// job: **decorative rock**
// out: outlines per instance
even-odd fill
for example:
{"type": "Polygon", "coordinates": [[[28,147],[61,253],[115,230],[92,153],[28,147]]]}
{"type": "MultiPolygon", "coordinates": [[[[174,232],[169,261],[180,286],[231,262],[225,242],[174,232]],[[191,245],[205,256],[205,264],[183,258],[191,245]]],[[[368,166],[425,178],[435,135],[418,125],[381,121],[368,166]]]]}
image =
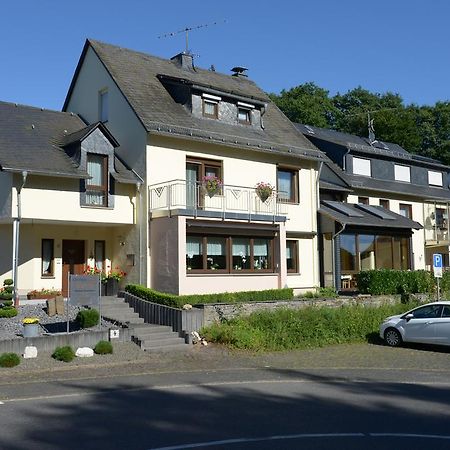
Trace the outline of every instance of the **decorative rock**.
{"type": "Polygon", "coordinates": [[[32,358],[36,358],[38,353],[37,350],[38,349],[34,346],[26,346],[24,352],[23,357],[26,359],[32,358]]]}
{"type": "Polygon", "coordinates": [[[77,357],[93,357],[94,355],[94,350],[88,347],[81,347],[77,349],[76,354],[77,357]]]}

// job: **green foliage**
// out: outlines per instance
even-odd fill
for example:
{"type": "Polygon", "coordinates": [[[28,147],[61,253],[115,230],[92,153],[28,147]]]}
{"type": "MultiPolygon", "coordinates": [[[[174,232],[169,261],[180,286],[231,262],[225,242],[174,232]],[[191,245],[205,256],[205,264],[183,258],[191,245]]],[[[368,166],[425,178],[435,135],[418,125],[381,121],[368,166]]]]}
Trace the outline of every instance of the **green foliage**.
{"type": "Polygon", "coordinates": [[[3,281],[3,285],[6,286],[12,286],[13,284],[13,279],[6,279],[3,281]]]}
{"type": "Polygon", "coordinates": [[[426,293],[433,292],[434,286],[434,279],[430,272],[422,270],[412,271],[408,271],[384,269],[363,271],[356,275],[358,289],[361,293],[366,294],[378,295],[397,294],[426,293]]]}
{"type": "Polygon", "coordinates": [[[0,355],[0,367],[12,367],[16,366],[20,364],[20,358],[17,354],[13,353],[4,353],[0,355]]]}
{"type": "Polygon", "coordinates": [[[333,287],[317,287],[316,286],[315,291],[308,291],[301,296],[304,298],[334,298],[338,297],[338,293],[336,291],[333,287]]]}
{"type": "Polygon", "coordinates": [[[367,341],[368,337],[378,333],[379,325],[386,317],[404,312],[417,305],[411,304],[384,305],[380,307],[348,306],[336,308],[325,308],[309,307],[299,310],[282,309],[270,312],[264,311],[254,313],[249,316],[234,319],[205,328],[200,332],[208,341],[220,343],[235,348],[257,351],[279,351],[306,348],[320,347],[326,345],[367,341]]]}
{"type": "Polygon", "coordinates": [[[414,104],[406,105],[399,94],[390,92],[382,93],[373,93],[361,87],[355,88],[344,94],[338,94],[330,97],[328,91],[312,83],[305,83],[287,91],[283,89],[279,95],[270,94],[271,100],[293,121],[320,127],[329,128],[361,136],[368,136],[367,112],[371,110],[371,116],[374,120],[376,138],[384,141],[397,143],[410,152],[437,159],[446,164],[450,164],[450,102],[438,102],[433,106],[419,106],[414,104]]]}
{"type": "Polygon", "coordinates": [[[79,311],[76,317],[76,321],[79,323],[81,328],[89,328],[94,326],[98,324],[99,322],[100,317],[99,312],[95,309],[85,309],[87,310],[83,310],[79,311]]]}
{"type": "Polygon", "coordinates": [[[0,308],[0,318],[9,318],[17,316],[18,312],[17,309],[11,306],[6,306],[2,308],[0,308]]]}
{"type": "Polygon", "coordinates": [[[71,347],[69,346],[64,346],[62,347],[57,347],[53,353],[52,356],[54,359],[65,362],[71,362],[75,357],[75,353],[71,347]]]}
{"type": "Polygon", "coordinates": [[[0,301],[5,307],[9,307],[12,306],[13,302],[12,300],[0,300],[0,301]]]}
{"type": "Polygon", "coordinates": [[[171,294],[162,293],[139,285],[128,285],[124,288],[129,293],[148,301],[176,308],[181,308],[184,304],[188,304],[227,303],[286,300],[291,300],[293,297],[293,290],[289,288],[258,291],[229,292],[213,294],[193,295],[187,295],[179,296],[171,294]]]}
{"type": "Polygon", "coordinates": [[[96,345],[94,349],[94,352],[97,354],[112,354],[113,352],[113,347],[110,341],[99,341],[96,345]]]}

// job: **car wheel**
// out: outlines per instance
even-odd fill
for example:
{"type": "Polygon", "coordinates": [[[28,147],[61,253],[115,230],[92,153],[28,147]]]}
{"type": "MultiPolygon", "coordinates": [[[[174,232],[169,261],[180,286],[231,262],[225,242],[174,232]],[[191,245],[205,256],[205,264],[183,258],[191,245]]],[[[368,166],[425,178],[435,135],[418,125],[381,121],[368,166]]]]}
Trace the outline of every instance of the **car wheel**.
{"type": "Polygon", "coordinates": [[[384,339],[387,345],[394,347],[400,346],[402,343],[402,338],[400,332],[394,328],[390,328],[385,331],[384,335],[384,339]]]}

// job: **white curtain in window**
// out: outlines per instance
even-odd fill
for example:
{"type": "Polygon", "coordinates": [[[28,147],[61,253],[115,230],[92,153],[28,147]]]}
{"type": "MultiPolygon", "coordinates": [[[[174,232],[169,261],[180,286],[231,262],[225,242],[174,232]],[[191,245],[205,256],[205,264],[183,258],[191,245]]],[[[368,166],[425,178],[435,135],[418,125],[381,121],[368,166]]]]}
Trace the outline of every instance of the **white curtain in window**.
{"type": "Polygon", "coordinates": [[[286,259],[291,259],[292,257],[291,247],[292,246],[288,245],[286,247],[286,259]]]}
{"type": "Polygon", "coordinates": [[[207,240],[207,254],[208,256],[221,255],[225,255],[225,240],[224,238],[220,238],[208,237],[207,240]]]}
{"type": "Polygon", "coordinates": [[[268,256],[268,244],[267,240],[263,239],[254,239],[254,256],[268,256]]]}
{"type": "Polygon", "coordinates": [[[103,270],[103,262],[105,258],[104,251],[104,242],[102,241],[96,241],[95,244],[95,265],[97,269],[102,270],[103,270]]]}
{"type": "Polygon", "coordinates": [[[279,171],[278,174],[278,181],[277,179],[279,196],[282,198],[288,198],[288,199],[292,198],[292,194],[291,189],[292,185],[291,181],[292,173],[288,172],[279,171]]]}
{"type": "Polygon", "coordinates": [[[195,255],[201,255],[202,253],[202,242],[201,244],[202,238],[200,237],[195,237],[189,236],[187,237],[186,246],[186,254],[191,258],[195,255]]]}
{"type": "Polygon", "coordinates": [[[43,240],[42,251],[42,274],[49,274],[52,272],[51,267],[52,259],[52,255],[53,251],[52,246],[53,242],[50,240],[43,240]]]}
{"type": "Polygon", "coordinates": [[[250,254],[250,244],[248,239],[244,239],[236,238],[233,241],[232,248],[232,252],[233,256],[249,256],[250,254]]]}
{"type": "Polygon", "coordinates": [[[93,178],[87,180],[87,184],[90,185],[100,186],[103,185],[103,157],[100,155],[89,155],[87,163],[87,170],[88,174],[93,178]]]}

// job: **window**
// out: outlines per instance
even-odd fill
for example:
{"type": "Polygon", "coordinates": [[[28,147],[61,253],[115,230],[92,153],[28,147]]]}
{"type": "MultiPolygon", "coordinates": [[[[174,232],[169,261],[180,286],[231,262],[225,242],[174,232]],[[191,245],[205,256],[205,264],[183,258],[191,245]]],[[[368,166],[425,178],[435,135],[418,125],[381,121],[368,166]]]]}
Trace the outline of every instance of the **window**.
{"type": "Polygon", "coordinates": [[[96,240],[94,243],[94,253],[95,265],[96,269],[103,270],[105,269],[104,263],[105,261],[105,241],[100,241],[96,240]]]}
{"type": "Polygon", "coordinates": [[[394,172],[395,180],[397,181],[410,182],[410,167],[408,166],[401,165],[395,164],[394,167],[394,172]]]}
{"type": "Polygon", "coordinates": [[[298,241],[294,240],[287,240],[286,243],[286,252],[287,272],[290,273],[297,273],[299,272],[298,263],[298,241]]]}
{"type": "Polygon", "coordinates": [[[415,310],[412,313],[415,319],[421,319],[436,318],[441,317],[441,315],[442,305],[429,305],[422,307],[415,310]]]}
{"type": "Polygon", "coordinates": [[[221,97],[216,96],[204,93],[202,95],[202,106],[203,116],[209,118],[218,119],[218,110],[219,102],[221,101],[221,97]]]}
{"type": "Polygon", "coordinates": [[[108,170],[107,165],[108,159],[107,155],[87,154],[87,171],[91,178],[86,181],[86,204],[94,206],[107,206],[108,196],[108,170]]]}
{"type": "Polygon", "coordinates": [[[41,258],[42,262],[41,269],[41,276],[46,277],[50,277],[54,275],[54,239],[42,239],[41,252],[41,258]]]}
{"type": "Polygon", "coordinates": [[[367,197],[358,197],[358,204],[362,204],[369,205],[369,198],[367,197]]]}
{"type": "Polygon", "coordinates": [[[284,202],[295,203],[299,203],[298,170],[286,169],[282,168],[278,168],[277,173],[277,185],[278,199],[284,202]]]}
{"type": "Polygon", "coordinates": [[[242,272],[273,272],[273,238],[257,238],[234,236],[206,236],[187,235],[186,240],[186,262],[187,272],[193,273],[197,272],[208,273],[217,272],[221,273],[242,272]]]}
{"type": "Polygon", "coordinates": [[[353,174],[360,175],[369,176],[370,178],[371,174],[371,161],[368,159],[353,157],[353,174]]]}
{"type": "Polygon", "coordinates": [[[390,209],[390,207],[389,200],[384,199],[380,199],[379,201],[379,205],[388,210],[390,209]]]}
{"type": "Polygon", "coordinates": [[[399,207],[399,214],[407,218],[412,219],[412,205],[408,204],[400,204],[399,207]]]}
{"type": "Polygon", "coordinates": [[[107,89],[99,92],[99,120],[102,122],[106,122],[108,121],[109,109],[109,97],[107,89]]]}
{"type": "Polygon", "coordinates": [[[248,109],[242,107],[238,107],[238,121],[243,124],[250,124],[251,122],[251,111],[248,109]]]}
{"type": "Polygon", "coordinates": [[[441,172],[432,171],[428,171],[428,181],[429,185],[438,186],[443,186],[443,177],[441,172]]]}

